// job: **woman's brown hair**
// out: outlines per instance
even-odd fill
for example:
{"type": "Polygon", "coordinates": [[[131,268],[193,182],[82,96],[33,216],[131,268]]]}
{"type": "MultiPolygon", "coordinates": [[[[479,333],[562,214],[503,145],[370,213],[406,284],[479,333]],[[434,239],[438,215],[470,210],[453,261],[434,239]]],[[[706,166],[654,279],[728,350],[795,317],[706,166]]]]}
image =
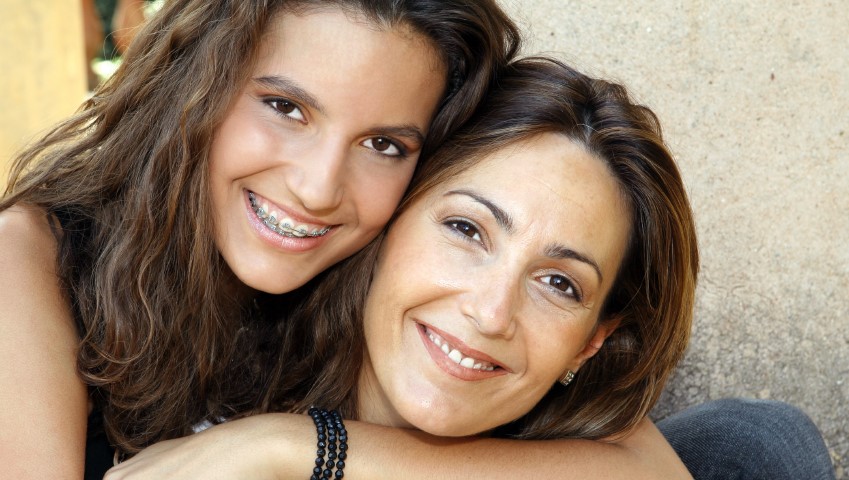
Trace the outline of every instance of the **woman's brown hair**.
{"type": "MultiPolygon", "coordinates": [[[[563,134],[602,160],[613,174],[631,211],[631,230],[628,248],[598,321],[622,322],[596,355],[587,361],[567,388],[557,383],[527,415],[498,429],[495,435],[537,439],[574,437],[597,439],[625,433],[647,414],[657,400],[667,378],[683,354],[689,339],[698,266],[698,252],[694,222],[684,185],[675,162],[663,142],[658,118],[647,108],[633,103],[622,86],[587,76],[555,60],[537,57],[515,61],[499,81],[471,122],[436,152],[414,181],[410,192],[399,209],[399,213],[435,186],[466,169],[497,150],[543,133],[563,134]]],[[[364,344],[361,314],[379,244],[380,239],[327,274],[326,282],[317,288],[317,299],[327,299],[332,290],[332,301],[309,302],[303,307],[306,317],[294,319],[289,326],[316,330],[318,337],[336,339],[331,346],[311,337],[309,341],[323,357],[295,372],[306,373],[308,367],[318,371],[311,384],[301,384],[306,401],[289,405],[296,410],[309,405],[336,402],[348,415],[356,416],[356,381],[364,344]]]]}
{"type": "Polygon", "coordinates": [[[431,124],[423,155],[440,143],[472,114],[496,70],[517,52],[519,36],[516,27],[493,0],[169,0],[136,37],[117,72],[74,115],[17,156],[0,211],[22,201],[42,208],[60,223],[58,268],[82,338],[78,359],[79,372],[92,389],[111,442],[128,453],[160,440],[190,433],[192,425],[204,419],[214,420],[246,410],[261,410],[264,390],[273,380],[269,363],[287,354],[271,336],[273,325],[256,319],[256,309],[231,293],[234,279],[213,245],[213,228],[208,221],[208,154],[214,133],[248,76],[268,25],[281,13],[336,8],[385,28],[403,25],[424,36],[442,56],[448,72],[446,95],[431,124]]]}

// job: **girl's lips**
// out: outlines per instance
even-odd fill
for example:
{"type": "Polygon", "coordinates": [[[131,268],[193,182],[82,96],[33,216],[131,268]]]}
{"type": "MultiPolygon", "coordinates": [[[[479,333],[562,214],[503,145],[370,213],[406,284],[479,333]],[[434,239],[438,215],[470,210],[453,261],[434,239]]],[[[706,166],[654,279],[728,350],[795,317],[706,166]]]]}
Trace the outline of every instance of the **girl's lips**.
{"type": "Polygon", "coordinates": [[[247,218],[250,225],[259,238],[267,244],[277,249],[293,253],[297,253],[309,251],[318,248],[331,238],[336,232],[336,226],[329,226],[329,231],[322,235],[318,236],[306,236],[300,237],[283,235],[273,230],[267,225],[263,219],[259,218],[253,208],[247,191],[245,191],[243,197],[247,218]]]}
{"type": "Polygon", "coordinates": [[[440,368],[451,376],[462,380],[473,381],[486,379],[504,375],[511,371],[496,360],[480,351],[470,348],[458,339],[428,325],[416,323],[417,330],[426,349],[431,357],[440,368]]]}
{"type": "Polygon", "coordinates": [[[312,217],[297,213],[282,207],[252,191],[245,191],[252,208],[263,214],[262,219],[267,220],[275,227],[278,226],[292,232],[301,232],[301,235],[295,236],[305,236],[310,233],[313,236],[321,236],[333,227],[312,217]]]}

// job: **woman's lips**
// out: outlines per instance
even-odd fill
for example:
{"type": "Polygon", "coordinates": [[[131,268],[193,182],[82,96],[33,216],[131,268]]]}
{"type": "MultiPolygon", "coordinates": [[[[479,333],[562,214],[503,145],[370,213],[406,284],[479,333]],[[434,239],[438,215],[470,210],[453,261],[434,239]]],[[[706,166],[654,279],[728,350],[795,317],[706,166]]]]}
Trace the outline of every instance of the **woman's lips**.
{"type": "Polygon", "coordinates": [[[451,375],[462,380],[479,380],[504,375],[510,371],[496,360],[480,351],[472,349],[455,337],[428,325],[417,323],[417,328],[427,351],[438,366],[451,375]]]}

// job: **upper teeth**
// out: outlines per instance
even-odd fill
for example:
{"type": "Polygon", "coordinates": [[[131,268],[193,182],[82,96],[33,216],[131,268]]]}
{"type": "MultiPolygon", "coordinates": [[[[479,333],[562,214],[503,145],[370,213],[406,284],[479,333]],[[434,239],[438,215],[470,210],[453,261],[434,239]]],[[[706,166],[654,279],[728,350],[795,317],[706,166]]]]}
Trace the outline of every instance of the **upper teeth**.
{"type": "Polygon", "coordinates": [[[302,238],[307,236],[314,237],[324,236],[330,230],[329,226],[311,229],[307,224],[296,224],[294,220],[284,216],[272,208],[266,203],[259,204],[254,194],[250,191],[248,195],[250,203],[256,214],[268,228],[283,236],[302,238]]]}
{"type": "Polygon", "coordinates": [[[495,366],[488,362],[470,357],[466,357],[458,350],[454,348],[440,336],[428,330],[428,338],[444,352],[452,361],[464,367],[477,370],[493,371],[495,366]]]}

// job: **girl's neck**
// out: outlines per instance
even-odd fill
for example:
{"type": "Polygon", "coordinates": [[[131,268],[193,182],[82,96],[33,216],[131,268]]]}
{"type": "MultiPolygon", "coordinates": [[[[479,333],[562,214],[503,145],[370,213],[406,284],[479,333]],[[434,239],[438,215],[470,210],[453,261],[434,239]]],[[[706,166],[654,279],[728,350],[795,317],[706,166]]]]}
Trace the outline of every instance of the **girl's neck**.
{"type": "Polygon", "coordinates": [[[222,292],[235,300],[238,304],[245,305],[251,304],[256,300],[260,293],[259,291],[247,285],[243,282],[226,266],[223,273],[222,285],[222,292]]]}

